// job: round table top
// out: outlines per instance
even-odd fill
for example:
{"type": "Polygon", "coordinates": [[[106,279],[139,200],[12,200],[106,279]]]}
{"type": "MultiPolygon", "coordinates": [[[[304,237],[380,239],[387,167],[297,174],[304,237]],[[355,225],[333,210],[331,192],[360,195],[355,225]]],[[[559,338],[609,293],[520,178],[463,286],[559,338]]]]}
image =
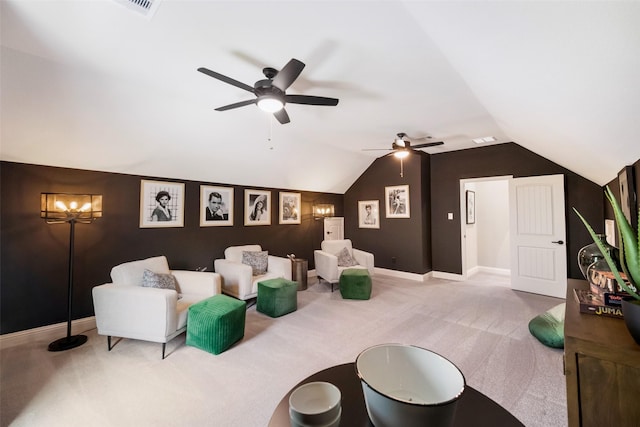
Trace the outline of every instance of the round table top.
{"type": "MultiPolygon", "coordinates": [[[[373,426],[367,414],[361,383],[357,375],[354,363],[347,363],[325,369],[314,374],[305,379],[295,386],[285,395],[276,408],[269,423],[269,427],[290,427],[289,412],[289,397],[293,390],[303,384],[316,381],[325,381],[334,384],[342,391],[342,412],[340,426],[359,427],[368,427],[373,426]]],[[[506,427],[525,427],[522,423],[505,409],[483,394],[467,385],[457,405],[455,418],[453,426],[493,427],[497,426],[506,427]]]]}

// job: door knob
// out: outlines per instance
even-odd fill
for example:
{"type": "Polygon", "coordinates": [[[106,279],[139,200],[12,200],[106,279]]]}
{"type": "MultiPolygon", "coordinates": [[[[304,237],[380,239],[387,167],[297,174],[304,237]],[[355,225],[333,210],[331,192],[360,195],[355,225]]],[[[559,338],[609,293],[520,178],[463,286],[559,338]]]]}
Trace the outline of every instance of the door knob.
{"type": "Polygon", "coordinates": [[[553,241],[550,243],[555,243],[561,245],[565,243],[561,240],[557,240],[559,241],[553,241]]]}

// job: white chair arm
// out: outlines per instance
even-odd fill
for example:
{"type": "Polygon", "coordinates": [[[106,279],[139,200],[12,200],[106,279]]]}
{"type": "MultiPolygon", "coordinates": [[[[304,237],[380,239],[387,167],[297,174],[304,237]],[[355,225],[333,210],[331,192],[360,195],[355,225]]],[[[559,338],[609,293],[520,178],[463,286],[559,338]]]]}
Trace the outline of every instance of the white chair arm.
{"type": "Polygon", "coordinates": [[[267,269],[268,273],[278,275],[276,276],[282,277],[288,280],[292,280],[292,264],[290,259],[288,258],[281,257],[269,255],[268,258],[268,267],[267,269]]]}
{"type": "Polygon", "coordinates": [[[178,282],[180,291],[184,294],[190,294],[206,296],[212,296],[221,293],[221,278],[218,273],[208,272],[202,272],[182,270],[172,270],[171,272],[176,278],[178,282]]]}
{"type": "Polygon", "coordinates": [[[224,259],[216,259],[214,262],[215,271],[221,276],[222,282],[222,288],[224,293],[228,294],[241,299],[245,299],[245,296],[252,293],[252,270],[251,266],[236,262],[224,259]]]}
{"type": "Polygon", "coordinates": [[[374,273],[374,254],[353,248],[352,250],[354,259],[361,265],[367,268],[372,277],[374,273]]]}
{"type": "Polygon", "coordinates": [[[147,340],[159,342],[166,342],[166,338],[177,330],[177,307],[178,294],[174,290],[150,288],[137,286],[119,285],[110,283],[93,287],[92,291],[98,334],[105,335],[147,340]]]}
{"type": "Polygon", "coordinates": [[[321,277],[325,280],[331,283],[335,283],[339,281],[338,263],[337,256],[321,250],[314,250],[314,257],[316,274],[321,277]]]}

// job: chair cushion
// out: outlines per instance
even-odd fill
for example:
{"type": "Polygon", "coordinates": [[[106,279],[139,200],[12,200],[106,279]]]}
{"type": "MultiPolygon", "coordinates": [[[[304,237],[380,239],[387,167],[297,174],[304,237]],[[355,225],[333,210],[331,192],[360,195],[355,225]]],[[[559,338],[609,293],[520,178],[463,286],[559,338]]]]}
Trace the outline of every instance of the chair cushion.
{"type": "Polygon", "coordinates": [[[321,249],[324,251],[337,256],[337,255],[342,249],[346,247],[351,256],[353,247],[350,239],[343,239],[341,240],[323,240],[321,243],[321,249]]]}
{"type": "Polygon", "coordinates": [[[225,249],[224,253],[225,259],[235,262],[242,263],[242,251],[262,251],[261,245],[243,245],[241,246],[231,246],[225,249]]]}
{"type": "Polygon", "coordinates": [[[165,274],[169,274],[170,272],[167,260],[165,256],[158,256],[136,261],[133,261],[121,264],[112,268],[111,273],[112,282],[116,284],[141,286],[144,272],[145,270],[149,270],[155,273],[165,274]]]}
{"type": "Polygon", "coordinates": [[[562,303],[533,318],[528,325],[531,334],[539,340],[543,344],[549,347],[556,348],[564,348],[564,325],[565,303],[562,303]]]}
{"type": "Polygon", "coordinates": [[[345,246],[340,252],[336,255],[338,259],[338,266],[343,267],[349,267],[358,265],[358,263],[351,255],[349,251],[345,246]]]}
{"type": "Polygon", "coordinates": [[[176,278],[171,274],[167,274],[155,273],[145,268],[143,275],[142,282],[142,287],[149,287],[163,289],[169,289],[178,291],[176,278]]]}
{"type": "Polygon", "coordinates": [[[254,276],[264,274],[267,272],[268,264],[268,251],[242,251],[242,264],[250,265],[252,268],[252,275],[254,276]]]}

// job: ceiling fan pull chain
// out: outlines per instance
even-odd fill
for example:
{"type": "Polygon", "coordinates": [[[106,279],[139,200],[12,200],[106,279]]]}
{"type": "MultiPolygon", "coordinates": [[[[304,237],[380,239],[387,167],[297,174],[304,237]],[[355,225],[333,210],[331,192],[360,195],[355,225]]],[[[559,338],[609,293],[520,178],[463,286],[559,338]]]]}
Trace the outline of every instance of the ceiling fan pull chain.
{"type": "Polygon", "coordinates": [[[404,159],[400,158],[401,166],[400,176],[403,177],[403,160],[404,159]]]}

